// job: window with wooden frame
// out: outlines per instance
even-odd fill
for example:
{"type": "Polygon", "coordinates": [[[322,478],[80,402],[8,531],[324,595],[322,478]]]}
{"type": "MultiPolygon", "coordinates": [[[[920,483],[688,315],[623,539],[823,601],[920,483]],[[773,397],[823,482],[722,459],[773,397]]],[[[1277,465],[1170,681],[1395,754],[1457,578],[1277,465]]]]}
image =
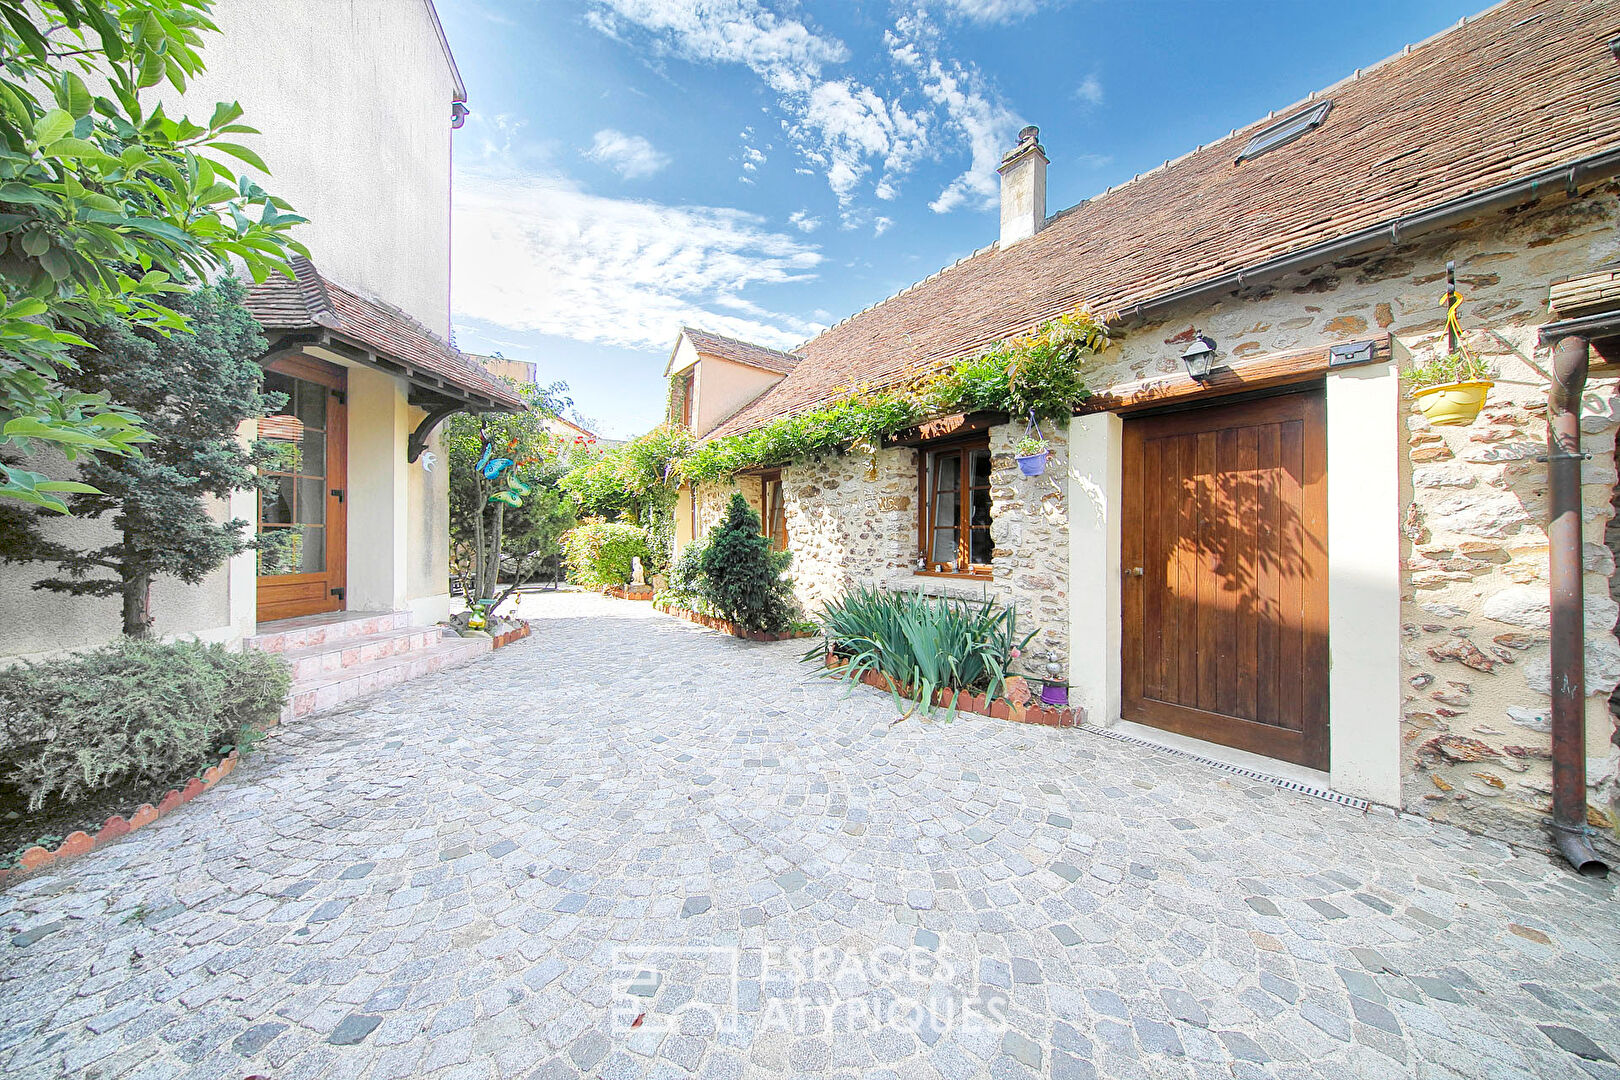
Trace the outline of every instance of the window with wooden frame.
{"type": "Polygon", "coordinates": [[[922,451],[919,481],[919,547],[923,565],[919,572],[979,576],[990,576],[994,543],[991,538],[991,461],[987,439],[976,439],[927,448],[922,451]]]}
{"type": "Polygon", "coordinates": [[[692,419],[692,393],[695,374],[695,370],[689,370],[684,373],[671,376],[669,380],[668,413],[667,419],[670,424],[690,428],[692,419]]]}
{"type": "Polygon", "coordinates": [[[779,551],[787,549],[787,538],[785,523],[785,508],[783,500],[783,489],[780,470],[761,475],[762,515],[762,532],[770,542],[772,549],[779,551]]]}

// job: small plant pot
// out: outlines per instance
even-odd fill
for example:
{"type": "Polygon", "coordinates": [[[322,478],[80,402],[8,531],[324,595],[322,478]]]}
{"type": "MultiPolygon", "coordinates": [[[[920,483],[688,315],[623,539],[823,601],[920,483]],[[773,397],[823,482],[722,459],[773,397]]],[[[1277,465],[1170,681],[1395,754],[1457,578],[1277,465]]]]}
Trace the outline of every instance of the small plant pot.
{"type": "Polygon", "coordinates": [[[1039,698],[1044,704],[1052,706],[1065,706],[1068,702],[1068,686],[1062,683],[1052,682],[1047,682],[1043,687],[1039,698]]]}
{"type": "Polygon", "coordinates": [[[1461,426],[1470,424],[1476,419],[1486,399],[1487,392],[1495,384],[1489,380],[1441,384],[1414,391],[1412,396],[1430,423],[1437,426],[1461,426]]]}
{"type": "Polygon", "coordinates": [[[1036,455],[1020,456],[1015,458],[1023,475],[1027,477],[1041,476],[1045,471],[1050,451],[1044,451],[1036,455]]]}

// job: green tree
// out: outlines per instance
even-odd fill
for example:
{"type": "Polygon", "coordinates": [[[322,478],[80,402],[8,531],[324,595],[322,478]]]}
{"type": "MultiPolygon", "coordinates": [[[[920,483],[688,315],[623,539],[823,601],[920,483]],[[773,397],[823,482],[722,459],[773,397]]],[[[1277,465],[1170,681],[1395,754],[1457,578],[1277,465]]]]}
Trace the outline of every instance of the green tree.
{"type": "Polygon", "coordinates": [[[86,331],[93,347],[80,350],[61,378],[70,390],[104,397],[111,405],[142,416],[149,438],[141,455],[97,455],[84,459],[80,472],[93,490],[67,496],[72,513],[89,519],[106,518],[115,537],[108,543],[84,547],[76,543],[91,530],[41,530],[41,521],[54,516],[49,510],[0,506],[0,561],[56,563],[57,573],[36,583],[35,588],[81,596],[122,597],[122,632],[133,637],[147,636],[153,618],[147,603],[152,580],[167,575],[195,585],[233,556],[256,545],[249,520],[218,520],[210,514],[210,501],[257,486],[252,466],[268,457],[270,446],[245,447],[236,434],[243,420],[277,411],[283,395],[265,393],[258,359],[267,347],[256,322],[241,304],[246,289],[230,277],[217,284],[165,298],[189,326],[188,332],[165,336],[153,327],[113,318],[86,331]]]}
{"type": "MultiPolygon", "coordinates": [[[[236,261],[258,282],[271,272],[288,273],[283,256],[304,248],[289,238],[288,229],[305,220],[238,170],[242,162],[267,173],[258,155],[231,138],[256,131],[242,123],[240,105],[220,102],[205,125],[166,115],[161,105],[149,109],[143,98],[162,82],[180,91],[202,68],[202,35],[218,29],[207,17],[214,0],[0,0],[0,444],[28,454],[37,440],[57,445],[70,460],[88,453],[129,454],[144,440],[140,417],[99,393],[78,390],[69,376],[79,351],[92,347],[84,331],[111,317],[165,334],[185,330],[184,305],[164,302],[186,282],[204,280],[236,261]]],[[[0,466],[0,496],[67,513],[64,492],[83,492],[84,484],[23,468],[15,457],[0,466]]]]}
{"type": "Polygon", "coordinates": [[[770,632],[786,630],[795,612],[791,580],[782,576],[791,559],[791,552],[773,550],[768,539],[761,535],[761,521],[741,493],[732,494],[725,521],[710,532],[698,561],[701,595],[720,616],[748,630],[770,632]]]}
{"type": "Polygon", "coordinates": [[[536,570],[541,561],[558,550],[557,540],[572,524],[572,506],[562,506],[557,486],[565,468],[560,464],[562,441],[547,426],[570,405],[563,382],[546,387],[519,387],[530,407],[520,413],[453,415],[445,424],[441,440],[450,476],[450,522],[453,566],[470,590],[468,601],[492,598],[503,601],[536,570]],[[493,457],[513,460],[511,468],[490,479],[477,467],[487,445],[493,457]],[[517,508],[491,497],[508,489],[513,476],[531,489],[517,508]],[[518,572],[506,593],[496,596],[502,554],[515,558],[518,572]]]}
{"type": "Polygon", "coordinates": [[[611,519],[626,518],[642,526],[648,537],[649,553],[646,570],[650,573],[664,573],[669,565],[673,539],[673,512],[681,479],[676,472],[676,465],[692,448],[690,431],[676,425],[663,425],[580,465],[565,477],[561,483],[583,513],[611,519]]]}

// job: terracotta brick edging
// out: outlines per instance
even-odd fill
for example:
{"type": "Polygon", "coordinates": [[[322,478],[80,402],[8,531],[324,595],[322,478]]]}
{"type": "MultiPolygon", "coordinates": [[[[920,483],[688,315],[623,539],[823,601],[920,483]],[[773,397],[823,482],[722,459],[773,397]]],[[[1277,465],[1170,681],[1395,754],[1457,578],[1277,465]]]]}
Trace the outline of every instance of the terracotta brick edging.
{"type": "Polygon", "coordinates": [[[726,633],[737,638],[754,641],[771,642],[817,636],[818,631],[806,631],[764,632],[744,630],[732,622],[666,603],[655,603],[655,609],[677,618],[726,633]]]}
{"type": "MultiPolygon", "coordinates": [[[[939,708],[948,708],[954,695],[957,712],[970,713],[1015,722],[1062,728],[1078,727],[1084,724],[1084,708],[1067,706],[1059,708],[1039,703],[1016,705],[1005,699],[987,700],[985,696],[967,691],[938,690],[934,696],[934,705],[939,708]]],[[[889,693],[893,687],[892,681],[885,675],[872,671],[865,671],[859,680],[864,684],[889,693]]],[[[829,655],[826,662],[828,668],[843,667],[829,655]]]]}
{"type": "Polygon", "coordinates": [[[612,598],[640,601],[652,601],[656,592],[650,585],[632,585],[607,586],[602,589],[603,594],[612,598]]]}
{"type": "Polygon", "coordinates": [[[532,627],[527,621],[523,621],[518,627],[492,636],[493,648],[497,649],[528,637],[532,634],[532,627]]]}
{"type": "Polygon", "coordinates": [[[54,851],[35,845],[23,853],[16,868],[0,869],[0,888],[25,875],[50,866],[61,860],[84,854],[156,821],[213,787],[234,770],[239,760],[238,752],[233,750],[216,764],[205,769],[200,778],[193,777],[182,788],[172,789],[159,800],[156,806],[149,803],[140,805],[127,820],[121,815],[111,816],[93,836],[81,830],[70,833],[54,851]]]}

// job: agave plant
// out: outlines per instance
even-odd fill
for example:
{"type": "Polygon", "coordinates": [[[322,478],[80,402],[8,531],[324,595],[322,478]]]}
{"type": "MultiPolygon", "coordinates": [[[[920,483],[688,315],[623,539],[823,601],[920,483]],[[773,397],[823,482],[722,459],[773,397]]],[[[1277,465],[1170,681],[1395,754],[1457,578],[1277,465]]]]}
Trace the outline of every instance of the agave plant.
{"type": "MultiPolygon", "coordinates": [[[[938,690],[983,692],[989,698],[1000,696],[1007,675],[1006,664],[1033,638],[1033,632],[1018,637],[1015,608],[996,605],[993,601],[972,602],[860,587],[826,605],[820,622],[824,643],[804,655],[806,661],[819,660],[828,653],[847,658],[847,665],[826,674],[850,680],[851,687],[869,671],[886,676],[897,707],[907,717],[919,707],[931,715],[938,690]]],[[[954,694],[947,708],[947,719],[955,718],[954,694]]]]}

